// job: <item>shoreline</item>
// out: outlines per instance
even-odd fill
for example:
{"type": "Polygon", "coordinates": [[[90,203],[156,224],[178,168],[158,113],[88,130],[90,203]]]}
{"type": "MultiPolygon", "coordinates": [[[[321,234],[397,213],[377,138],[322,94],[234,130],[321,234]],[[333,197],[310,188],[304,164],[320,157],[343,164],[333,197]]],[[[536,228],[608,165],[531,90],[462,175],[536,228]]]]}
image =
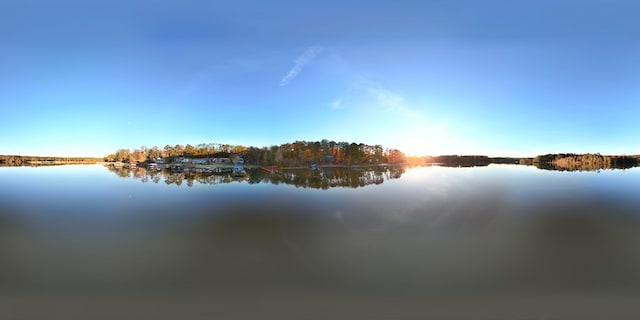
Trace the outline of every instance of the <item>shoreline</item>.
{"type": "MultiPolygon", "coordinates": [[[[218,168],[230,169],[236,166],[241,166],[246,169],[257,169],[273,167],[279,170],[288,170],[311,169],[311,166],[263,166],[255,164],[204,164],[182,163],[165,163],[156,165],[159,167],[164,167],[164,168],[176,165],[179,165],[185,168],[213,169],[218,168]]],[[[410,165],[407,163],[394,163],[392,164],[386,163],[380,164],[354,164],[350,165],[340,164],[331,164],[319,165],[313,169],[331,168],[362,168],[383,167],[387,167],[391,166],[396,167],[410,165]]],[[[97,164],[115,166],[116,162],[101,162],[97,164]]],[[[142,164],[138,164],[137,167],[145,167],[148,165],[142,164]]]]}

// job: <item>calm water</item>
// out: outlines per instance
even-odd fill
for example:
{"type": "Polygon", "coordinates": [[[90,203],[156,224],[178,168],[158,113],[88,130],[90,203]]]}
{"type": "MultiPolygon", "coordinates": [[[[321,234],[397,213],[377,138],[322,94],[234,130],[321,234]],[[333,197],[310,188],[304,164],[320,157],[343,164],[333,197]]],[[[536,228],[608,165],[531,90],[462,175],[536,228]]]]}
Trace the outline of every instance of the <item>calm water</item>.
{"type": "Polygon", "coordinates": [[[96,166],[24,167],[0,167],[0,318],[37,317],[68,318],[171,319],[638,319],[640,292],[640,170],[588,172],[548,172],[526,166],[493,166],[474,168],[445,168],[441,167],[364,169],[298,170],[276,176],[254,171],[240,180],[227,176],[119,170],[96,166]]]}

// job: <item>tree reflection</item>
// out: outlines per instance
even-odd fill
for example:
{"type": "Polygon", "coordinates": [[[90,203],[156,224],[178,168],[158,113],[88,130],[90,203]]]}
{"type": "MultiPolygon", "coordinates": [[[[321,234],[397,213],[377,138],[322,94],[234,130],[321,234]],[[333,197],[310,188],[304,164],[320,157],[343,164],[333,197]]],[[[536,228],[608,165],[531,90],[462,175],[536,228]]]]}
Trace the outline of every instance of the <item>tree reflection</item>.
{"type": "Polygon", "coordinates": [[[249,184],[258,184],[262,183],[295,185],[295,187],[321,189],[325,190],[338,187],[355,188],[382,184],[385,180],[399,179],[406,170],[403,166],[350,167],[327,167],[314,170],[308,169],[281,169],[278,173],[273,173],[259,169],[247,169],[248,175],[241,177],[235,177],[228,173],[194,172],[177,172],[166,169],[160,170],[148,170],[144,168],[130,168],[110,166],[104,166],[110,171],[122,178],[130,178],[139,180],[143,183],[152,182],[156,184],[162,181],[167,185],[171,185],[192,187],[197,184],[221,184],[245,181],[249,184]]]}
{"type": "Polygon", "coordinates": [[[636,167],[640,164],[640,159],[636,156],[615,156],[596,154],[548,154],[536,156],[531,163],[538,168],[545,170],[568,171],[597,171],[609,169],[620,169],[624,170],[636,167]]]}

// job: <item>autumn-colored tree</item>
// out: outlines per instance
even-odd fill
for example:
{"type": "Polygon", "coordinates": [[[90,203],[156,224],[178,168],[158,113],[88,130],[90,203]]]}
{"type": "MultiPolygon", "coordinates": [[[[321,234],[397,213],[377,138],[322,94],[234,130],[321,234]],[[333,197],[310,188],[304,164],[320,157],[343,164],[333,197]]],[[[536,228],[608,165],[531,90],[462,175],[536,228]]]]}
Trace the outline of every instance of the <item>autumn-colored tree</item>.
{"type": "Polygon", "coordinates": [[[127,161],[129,160],[130,152],[128,149],[118,149],[115,155],[115,160],[118,161],[127,161]]]}
{"type": "Polygon", "coordinates": [[[180,144],[176,144],[174,147],[174,156],[184,156],[185,154],[185,148],[184,146],[180,144]]]}
{"type": "Polygon", "coordinates": [[[389,163],[400,163],[404,162],[405,158],[405,155],[400,150],[396,149],[391,149],[390,151],[389,149],[388,159],[389,163]]]}
{"type": "Polygon", "coordinates": [[[196,150],[195,147],[190,144],[187,144],[184,149],[184,153],[186,157],[187,156],[191,157],[195,155],[196,154],[196,150]]]}
{"type": "Polygon", "coordinates": [[[156,159],[160,157],[161,155],[161,151],[157,146],[153,146],[153,147],[147,150],[147,158],[150,159],[156,159]]]}
{"type": "Polygon", "coordinates": [[[263,165],[275,165],[298,166],[316,162],[343,164],[352,165],[352,164],[390,162],[399,163],[404,161],[404,154],[395,149],[386,151],[379,145],[369,145],[361,143],[335,142],[324,139],[320,141],[298,141],[260,148],[226,144],[210,143],[202,143],[195,146],[188,144],[184,146],[178,143],[174,146],[166,145],[162,150],[156,146],[149,148],[143,146],[136,150],[120,149],[114,154],[106,156],[106,160],[139,162],[160,157],[168,158],[170,161],[179,156],[198,157],[244,157],[245,161],[263,165]]]}

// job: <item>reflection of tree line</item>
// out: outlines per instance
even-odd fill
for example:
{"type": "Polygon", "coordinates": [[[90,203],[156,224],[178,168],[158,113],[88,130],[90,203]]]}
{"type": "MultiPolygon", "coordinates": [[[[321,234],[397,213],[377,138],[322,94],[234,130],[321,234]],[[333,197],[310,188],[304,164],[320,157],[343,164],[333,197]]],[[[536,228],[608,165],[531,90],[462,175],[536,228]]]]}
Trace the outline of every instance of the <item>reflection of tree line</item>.
{"type": "Polygon", "coordinates": [[[434,164],[447,167],[466,167],[487,166],[490,164],[519,164],[519,158],[499,157],[491,157],[480,155],[441,155],[443,156],[429,157],[424,157],[423,164],[434,164]]]}
{"type": "Polygon", "coordinates": [[[593,171],[605,169],[627,169],[638,166],[640,163],[638,156],[614,156],[595,154],[548,154],[536,156],[531,163],[540,169],[566,171],[593,171]]]}
{"type": "Polygon", "coordinates": [[[58,157],[36,156],[3,155],[0,155],[0,166],[39,166],[54,165],[77,164],[94,164],[102,160],[98,158],[78,157],[58,157]]]}
{"type": "Polygon", "coordinates": [[[131,178],[138,179],[145,183],[149,182],[156,183],[163,182],[168,185],[174,184],[178,186],[185,184],[190,187],[196,183],[203,184],[214,184],[229,183],[233,181],[245,180],[243,177],[237,178],[227,174],[209,174],[190,172],[176,172],[169,170],[148,170],[142,167],[132,168],[109,166],[104,166],[110,171],[123,178],[131,178]]]}
{"type": "Polygon", "coordinates": [[[272,175],[262,171],[255,181],[249,180],[249,183],[256,183],[264,181],[274,184],[278,184],[283,183],[305,188],[327,189],[338,187],[343,187],[356,188],[374,184],[381,184],[386,180],[397,179],[403,174],[405,169],[400,166],[391,166],[387,167],[346,168],[340,167],[324,168],[317,170],[285,170],[280,174],[272,175]]]}
{"type": "Polygon", "coordinates": [[[149,182],[158,183],[162,181],[168,185],[174,184],[178,186],[185,184],[190,187],[196,183],[201,184],[217,184],[230,183],[236,181],[246,181],[250,184],[267,183],[276,184],[287,184],[305,188],[327,189],[337,187],[343,187],[356,188],[374,184],[382,184],[385,180],[398,179],[406,170],[400,166],[363,167],[359,168],[345,168],[341,167],[323,168],[317,170],[303,169],[285,169],[275,175],[262,170],[248,170],[249,174],[243,177],[234,177],[229,174],[218,174],[187,172],[173,172],[169,170],[147,170],[143,168],[126,168],[122,167],[106,166],[108,170],[121,177],[138,179],[145,183],[149,182]]]}
{"type": "Polygon", "coordinates": [[[476,156],[462,156],[456,155],[432,157],[424,157],[421,164],[418,160],[418,165],[427,164],[435,164],[448,167],[466,167],[487,166],[490,164],[510,164],[533,165],[540,169],[548,170],[569,171],[592,171],[606,169],[628,169],[640,165],[640,155],[631,156],[621,155],[614,156],[610,155],[590,154],[549,154],[536,156],[535,158],[520,158],[498,157],[476,156]]]}

